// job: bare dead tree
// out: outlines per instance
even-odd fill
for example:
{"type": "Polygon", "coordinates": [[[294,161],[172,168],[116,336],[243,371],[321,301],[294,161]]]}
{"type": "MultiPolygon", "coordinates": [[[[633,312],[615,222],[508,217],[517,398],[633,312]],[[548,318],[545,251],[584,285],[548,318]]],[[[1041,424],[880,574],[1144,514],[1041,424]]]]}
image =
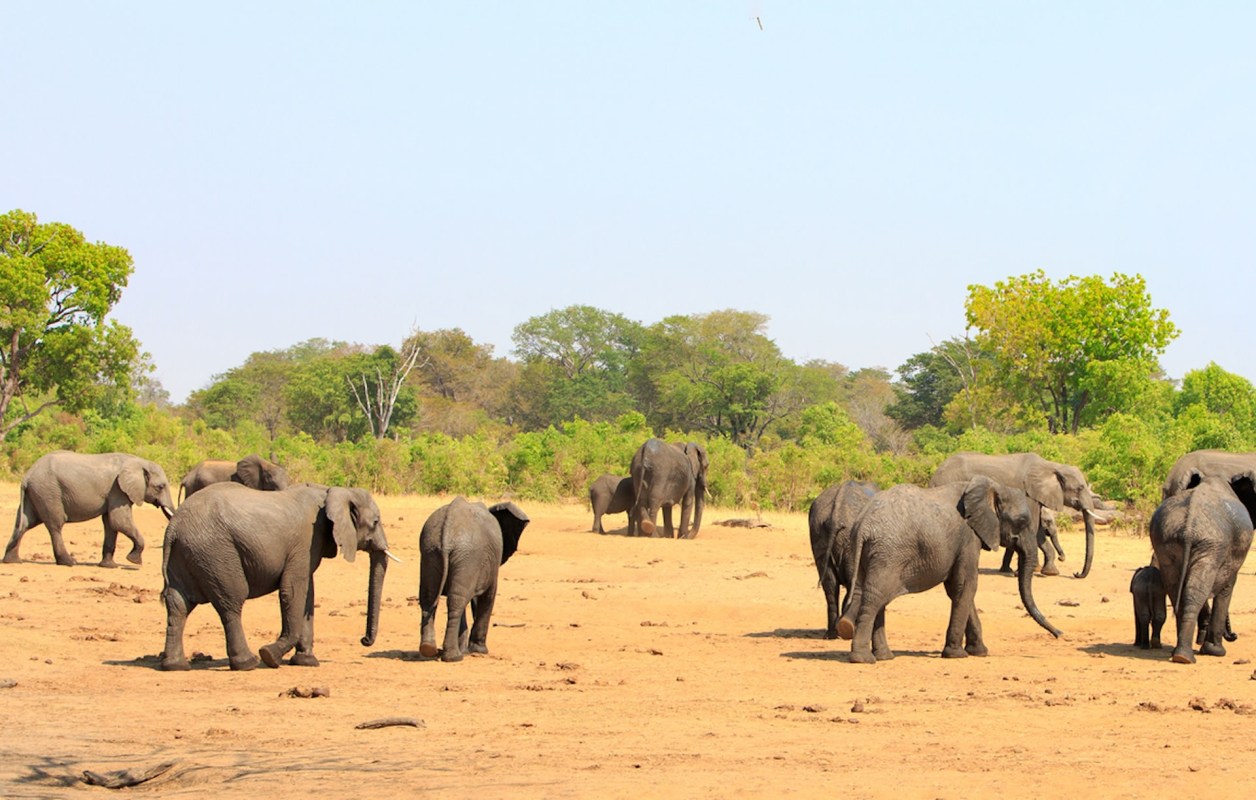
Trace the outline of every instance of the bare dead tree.
{"type": "Polygon", "coordinates": [[[977,363],[970,349],[971,341],[966,331],[964,340],[952,339],[940,345],[935,343],[932,350],[941,356],[954,369],[962,385],[962,389],[969,413],[971,427],[975,429],[978,424],[977,401],[975,395],[975,389],[977,381],[977,363]],[[962,362],[951,349],[958,348],[963,354],[962,362]]]}
{"type": "Polygon", "coordinates": [[[408,375],[418,364],[422,350],[416,328],[406,339],[390,374],[385,375],[383,368],[376,363],[374,381],[365,373],[359,374],[358,379],[346,378],[356,402],[365,415],[372,435],[379,440],[386,435],[400,391],[408,375]]]}

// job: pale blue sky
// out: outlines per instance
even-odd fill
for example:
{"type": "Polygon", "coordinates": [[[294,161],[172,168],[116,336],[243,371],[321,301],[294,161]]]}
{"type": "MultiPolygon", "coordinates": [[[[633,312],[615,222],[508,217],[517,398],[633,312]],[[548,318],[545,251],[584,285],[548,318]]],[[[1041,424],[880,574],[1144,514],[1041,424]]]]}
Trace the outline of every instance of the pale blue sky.
{"type": "Polygon", "coordinates": [[[1250,311],[1256,290],[1256,3],[683,1],[679,2],[74,2],[4,3],[0,72],[0,209],[22,208],[131,251],[136,271],[114,316],[135,330],[176,402],[257,350],[282,348],[311,337],[396,345],[413,324],[427,330],[456,326],[508,356],[513,326],[554,308],[587,303],[649,324],[666,316],[737,307],[770,315],[769,333],[787,356],[893,369],[934,342],[963,333],[966,287],[1044,268],[1048,275],[1138,273],[1183,332],[1162,359],[1173,378],[1212,362],[1256,380],[1250,311]]]}

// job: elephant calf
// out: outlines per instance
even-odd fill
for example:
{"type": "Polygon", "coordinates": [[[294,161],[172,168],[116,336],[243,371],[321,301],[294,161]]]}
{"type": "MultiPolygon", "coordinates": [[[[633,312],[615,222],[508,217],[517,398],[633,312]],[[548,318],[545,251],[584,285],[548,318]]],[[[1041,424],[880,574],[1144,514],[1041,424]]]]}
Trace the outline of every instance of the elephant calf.
{"type": "Polygon", "coordinates": [[[1161,647],[1161,631],[1166,619],[1166,594],[1159,569],[1154,566],[1145,566],[1137,569],[1131,579],[1130,590],[1132,594],[1135,622],[1135,645],[1144,649],[1157,649],[1161,647]]]}
{"type": "Polygon", "coordinates": [[[496,596],[499,568],[516,552],[521,535],[530,520],[514,503],[500,503],[489,507],[457,497],[450,503],[437,509],[424,523],[420,536],[421,571],[419,597],[422,616],[420,655],[430,658],[440,654],[443,661],[459,662],[466,653],[487,654],[486,640],[496,596]],[[446,597],[447,619],[442,649],[436,648],[435,617],[440,596],[446,597]],[[471,628],[467,628],[466,607],[469,602],[474,619],[471,628]]]}
{"type": "Polygon", "coordinates": [[[229,481],[239,483],[253,489],[268,491],[279,491],[287,488],[291,483],[289,476],[284,468],[254,453],[236,462],[220,460],[207,460],[199,462],[184,476],[180,486],[180,502],[209,485],[229,481]]]}
{"type": "MultiPolygon", "coordinates": [[[[602,515],[629,512],[636,500],[631,476],[621,477],[607,474],[600,477],[590,486],[589,497],[594,517],[591,530],[601,534],[605,533],[602,523],[602,515]]],[[[630,513],[628,519],[628,536],[635,535],[635,521],[630,513]]]]}

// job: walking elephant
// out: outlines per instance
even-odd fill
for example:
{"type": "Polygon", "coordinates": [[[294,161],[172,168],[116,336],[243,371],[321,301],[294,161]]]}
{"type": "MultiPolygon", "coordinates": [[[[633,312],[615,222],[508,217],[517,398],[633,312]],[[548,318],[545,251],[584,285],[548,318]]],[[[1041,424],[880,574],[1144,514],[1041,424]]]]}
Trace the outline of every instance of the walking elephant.
{"type": "Polygon", "coordinates": [[[885,608],[891,600],[903,594],[924,591],[942,582],[952,602],[942,657],[947,658],[987,655],[975,602],[980,551],[1013,546],[1021,556],[1023,568],[1019,573],[1019,589],[1023,607],[1038,624],[1058,638],[1060,632],[1047,621],[1035,604],[1032,593],[1032,580],[1037,554],[1038,507],[1022,490],[998,484],[985,476],[976,476],[964,484],[954,483],[927,489],[911,485],[898,485],[874,495],[855,524],[851,548],[854,576],[848,602],[837,627],[842,638],[852,639],[850,662],[873,663],[894,657],[885,636],[885,608]]]}
{"type": "Polygon", "coordinates": [[[808,519],[812,552],[826,602],[826,639],[838,639],[839,597],[841,587],[846,587],[849,595],[852,568],[848,557],[848,548],[854,524],[866,506],[868,501],[878,490],[873,483],[849,480],[827,487],[815,500],[810,507],[808,519]]]}
{"type": "Polygon", "coordinates": [[[72,567],[76,562],[65,547],[62,535],[63,525],[102,517],[104,532],[100,567],[117,567],[114,556],[119,531],[131,540],[132,548],[126,559],[135,564],[141,564],[145,543],[132,518],[131,505],[149,503],[159,508],[169,520],[174,511],[167,477],[162,468],[154,462],[127,453],[82,454],[66,451],[54,451],[37,460],[22,478],[14,529],[3,558],[4,563],[20,563],[19,546],[26,531],[41,523],[48,529],[56,564],[72,567]]]}
{"type": "Polygon", "coordinates": [[[236,462],[221,460],[206,460],[198,463],[182,479],[180,489],[180,502],[209,485],[230,481],[239,483],[253,489],[268,491],[276,491],[286,489],[291,483],[288,474],[284,468],[254,453],[236,462]]]}
{"type": "Polygon", "coordinates": [[[1166,594],[1159,568],[1150,565],[1136,569],[1131,579],[1129,588],[1132,595],[1135,623],[1135,645],[1143,649],[1157,649],[1161,647],[1161,633],[1166,617],[1166,594]]]}
{"type": "Polygon", "coordinates": [[[314,573],[324,558],[334,558],[338,549],[349,562],[360,549],[370,554],[366,632],[361,644],[371,646],[377,636],[383,583],[390,554],[379,510],[370,493],[362,489],[303,485],[276,492],[262,492],[229,481],[204,488],[182,503],[167,527],[162,566],[165,585],[162,593],[167,613],[166,641],[161,666],[165,670],[188,670],[182,637],[188,614],[199,604],[210,603],[219,614],[224,629],[230,669],[251,670],[261,661],[269,667],[277,667],[285,654],[295,648],[290,665],[318,666],[313,646],[314,573]],[[253,654],[247,643],[241,619],[244,601],[278,591],[282,625],[279,637],[253,654]]]}
{"type": "Polygon", "coordinates": [[[460,661],[466,653],[484,654],[488,652],[486,641],[496,597],[499,569],[517,550],[520,537],[530,520],[514,503],[499,503],[489,507],[457,497],[448,504],[437,509],[425,522],[420,534],[420,574],[419,602],[422,614],[420,655],[430,658],[438,655],[446,662],[460,661]],[[435,627],[437,606],[441,596],[446,597],[447,620],[442,649],[437,649],[435,627]],[[466,615],[469,602],[474,622],[468,630],[466,615]]]}
{"type": "MultiPolygon", "coordinates": [[[[1041,507],[1058,512],[1068,507],[1082,512],[1085,528],[1085,558],[1082,570],[1073,574],[1077,578],[1087,578],[1093,561],[1096,500],[1082,472],[1077,467],[1047,460],[1034,453],[1023,453],[992,455],[965,452],[952,455],[941,464],[930,480],[930,486],[940,486],[948,483],[963,482],[977,475],[984,475],[1003,485],[1020,489],[1041,507]]],[[[1044,556],[1043,575],[1058,575],[1054,554],[1043,545],[1044,556]]],[[[1039,541],[1045,541],[1048,535],[1046,531],[1038,530],[1039,541]]]]}
{"type": "Polygon", "coordinates": [[[641,534],[653,536],[657,534],[656,518],[658,511],[662,509],[665,537],[672,538],[677,533],[673,526],[672,509],[677,503],[681,505],[679,539],[693,539],[700,530],[707,488],[707,473],[709,462],[705,448],[698,443],[670,444],[652,437],[644,443],[633,456],[630,467],[635,501],[630,514],[641,534]],[[693,520],[692,528],[689,523],[691,512],[693,520]]]}
{"type": "Polygon", "coordinates": [[[1165,587],[1172,602],[1177,626],[1177,641],[1170,660],[1178,663],[1195,663],[1192,640],[1201,610],[1211,598],[1212,606],[1200,652],[1207,655],[1225,656],[1224,640],[1228,624],[1229,604],[1237,577],[1253,539],[1253,518],[1256,514],[1256,470],[1229,480],[1216,477],[1204,478],[1191,488],[1180,491],[1164,500],[1153,515],[1150,524],[1150,537],[1165,587]]]}
{"type": "MultiPolygon", "coordinates": [[[[631,511],[635,498],[631,476],[621,477],[607,474],[600,477],[589,487],[589,498],[594,516],[591,530],[602,534],[606,533],[602,524],[602,515],[627,512],[631,511]]],[[[635,521],[630,513],[628,519],[628,536],[635,535],[635,521]]]]}

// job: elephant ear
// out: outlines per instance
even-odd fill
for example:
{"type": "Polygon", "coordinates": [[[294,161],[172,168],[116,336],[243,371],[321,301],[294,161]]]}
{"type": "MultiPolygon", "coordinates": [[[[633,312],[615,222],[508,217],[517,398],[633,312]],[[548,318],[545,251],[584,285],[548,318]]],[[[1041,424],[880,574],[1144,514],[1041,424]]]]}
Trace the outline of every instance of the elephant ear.
{"type": "Polygon", "coordinates": [[[686,453],[695,460],[698,467],[698,472],[694,479],[705,485],[705,477],[709,467],[709,460],[705,449],[701,444],[690,442],[685,445],[686,453]]]}
{"type": "Polygon", "coordinates": [[[144,501],[147,478],[146,472],[138,462],[130,462],[119,471],[117,479],[117,485],[133,505],[141,505],[144,501]]]}
{"type": "Polygon", "coordinates": [[[260,458],[255,455],[249,455],[237,462],[235,471],[232,476],[232,481],[240,483],[250,488],[261,489],[261,467],[260,458]]]}
{"type": "Polygon", "coordinates": [[[1031,468],[1024,489],[1027,495],[1038,504],[1057,511],[1064,510],[1064,483],[1067,479],[1066,475],[1050,462],[1045,462],[1031,468]]]}
{"type": "Polygon", "coordinates": [[[965,521],[978,537],[984,550],[996,550],[1000,544],[1000,527],[996,504],[995,483],[985,476],[976,476],[969,480],[965,486],[961,501],[962,511],[965,521]]]}
{"type": "MultiPolygon", "coordinates": [[[[332,527],[332,535],[335,545],[339,547],[346,561],[354,562],[358,541],[356,523],[356,509],[352,501],[352,494],[350,490],[339,487],[333,487],[328,489],[324,507],[325,513],[332,527]]],[[[327,557],[334,557],[334,550],[323,554],[327,557]]]]}
{"type": "Polygon", "coordinates": [[[497,521],[501,531],[503,544],[501,563],[503,564],[516,552],[521,534],[530,521],[529,517],[513,503],[506,502],[493,505],[488,509],[497,521]]]}
{"type": "Polygon", "coordinates": [[[1252,470],[1235,472],[1229,479],[1230,488],[1246,509],[1252,520],[1256,520],[1256,471],[1252,470]]]}

